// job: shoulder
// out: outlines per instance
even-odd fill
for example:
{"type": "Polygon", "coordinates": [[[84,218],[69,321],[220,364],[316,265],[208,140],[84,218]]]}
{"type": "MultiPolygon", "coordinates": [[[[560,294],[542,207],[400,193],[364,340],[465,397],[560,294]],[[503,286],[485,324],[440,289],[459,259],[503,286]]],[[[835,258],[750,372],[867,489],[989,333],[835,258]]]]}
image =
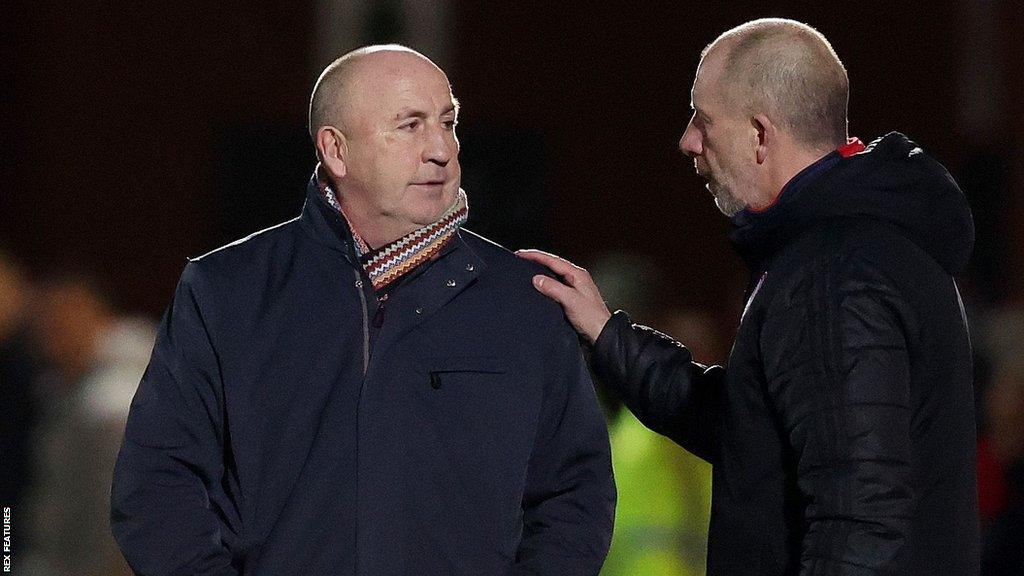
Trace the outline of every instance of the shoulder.
{"type": "Polygon", "coordinates": [[[770,310],[787,314],[795,307],[810,306],[819,310],[826,305],[826,301],[834,301],[853,291],[870,290],[897,293],[903,283],[898,281],[902,274],[918,275],[923,266],[928,267],[927,256],[904,236],[888,225],[863,219],[834,219],[814,227],[786,248],[769,268],[766,275],[765,291],[770,310]]]}
{"type": "Polygon", "coordinates": [[[474,253],[478,259],[486,265],[489,271],[510,280],[531,280],[534,275],[541,274],[551,275],[550,271],[544,267],[518,257],[510,250],[495,242],[463,228],[460,232],[460,237],[465,247],[474,253]]]}
{"type": "Polygon", "coordinates": [[[839,286],[854,286],[865,284],[915,294],[949,283],[950,277],[943,267],[924,249],[893,224],[867,220],[852,219],[837,227],[837,240],[834,253],[830,255],[833,273],[837,277],[839,286]]]}
{"type": "Polygon", "coordinates": [[[565,324],[564,314],[559,305],[536,290],[531,279],[538,274],[552,275],[550,270],[533,262],[518,257],[510,250],[469,230],[461,229],[459,235],[465,249],[470,250],[485,267],[486,272],[484,285],[501,297],[505,304],[521,307],[525,311],[537,318],[544,317],[565,324]]]}
{"type": "Polygon", "coordinates": [[[197,263],[205,260],[204,267],[211,267],[229,265],[233,262],[246,259],[284,241],[291,241],[295,235],[299,219],[298,217],[253,233],[196,257],[189,258],[190,262],[197,263]]]}
{"type": "Polygon", "coordinates": [[[273,263],[283,258],[287,259],[292,255],[299,233],[299,218],[295,218],[251,234],[201,255],[189,258],[182,278],[183,282],[193,283],[206,281],[226,282],[231,285],[232,280],[251,282],[256,275],[269,273],[273,267],[273,263]]]}
{"type": "Polygon", "coordinates": [[[909,239],[899,228],[890,223],[864,218],[843,218],[830,220],[815,227],[792,244],[779,259],[780,268],[795,276],[855,276],[867,273],[888,275],[895,279],[913,277],[920,281],[927,277],[933,279],[946,275],[940,265],[922,248],[909,239]]]}
{"type": "Polygon", "coordinates": [[[933,288],[947,278],[939,266],[923,251],[891,225],[853,219],[835,224],[833,240],[824,244],[832,248],[820,258],[820,265],[814,268],[810,301],[815,302],[815,308],[825,312],[821,319],[839,323],[844,332],[857,331],[856,327],[873,322],[880,325],[898,320],[907,327],[915,325],[916,310],[921,306],[939,306],[943,304],[933,288]]]}
{"type": "Polygon", "coordinates": [[[895,224],[864,218],[849,218],[836,221],[833,227],[836,237],[838,246],[842,254],[849,254],[860,257],[882,256],[894,252],[918,252],[921,256],[926,257],[926,253],[915,245],[895,224]]]}

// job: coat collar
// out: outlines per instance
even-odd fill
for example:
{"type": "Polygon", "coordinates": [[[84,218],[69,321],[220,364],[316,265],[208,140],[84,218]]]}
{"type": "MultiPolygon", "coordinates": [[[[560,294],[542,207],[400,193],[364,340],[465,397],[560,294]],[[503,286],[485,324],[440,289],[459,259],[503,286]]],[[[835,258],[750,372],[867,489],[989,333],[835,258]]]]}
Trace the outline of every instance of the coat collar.
{"type": "Polygon", "coordinates": [[[332,207],[327,204],[319,193],[315,173],[306,186],[306,197],[300,217],[300,222],[307,235],[317,242],[331,249],[342,253],[352,266],[358,266],[358,260],[356,260],[352,244],[352,235],[345,221],[332,207]]]}
{"type": "MultiPolygon", "coordinates": [[[[361,265],[355,255],[352,234],[344,218],[332,207],[326,203],[319,191],[315,176],[307,183],[306,198],[299,220],[304,231],[316,242],[343,255],[350,265],[361,269],[361,265]]],[[[454,252],[458,252],[458,265],[451,272],[452,279],[462,286],[468,284],[467,280],[480,274],[487,266],[467,244],[462,232],[458,231],[454,239],[446,244],[435,258],[419,267],[421,268],[432,267],[435,263],[446,260],[454,252]]],[[[422,271],[412,273],[418,277],[422,271]]]]}

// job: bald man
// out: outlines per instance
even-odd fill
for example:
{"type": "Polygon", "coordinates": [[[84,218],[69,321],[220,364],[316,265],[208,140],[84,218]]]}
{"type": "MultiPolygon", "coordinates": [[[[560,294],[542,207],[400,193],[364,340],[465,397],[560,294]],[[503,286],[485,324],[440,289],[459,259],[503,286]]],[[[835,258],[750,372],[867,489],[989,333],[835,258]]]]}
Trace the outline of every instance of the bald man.
{"type": "Polygon", "coordinates": [[[683,344],[631,321],[623,311],[611,314],[587,272],[557,257],[531,251],[522,255],[549,266],[563,281],[537,275],[536,288],[563,305],[571,322],[594,347],[593,362],[597,375],[614,387],[641,422],[713,464],[713,499],[708,552],[708,575],[972,575],[978,573],[978,522],[974,460],[975,437],[970,346],[966,322],[953,276],[964,268],[975,237],[967,201],[944,168],[901,134],[891,133],[866,146],[847,136],[848,79],[844,68],[825,38],[806,24],[769,18],[750,22],[724,33],[704,51],[692,89],[693,115],[680,141],[722,211],[735,224],[731,238],[752,272],[742,319],[726,367],[697,365],[683,344]]]}
{"type": "Polygon", "coordinates": [[[610,542],[615,498],[606,428],[574,333],[557,305],[533,290],[530,278],[542,269],[461,228],[469,207],[460,187],[459,146],[455,133],[458,109],[445,74],[424,56],[401,46],[372,46],[347,54],[325,69],[312,93],[309,128],[320,163],[308,186],[302,215],[188,262],[132,407],[115,474],[112,499],[112,529],[133,570],[144,575],[542,575],[597,575],[610,542]]]}

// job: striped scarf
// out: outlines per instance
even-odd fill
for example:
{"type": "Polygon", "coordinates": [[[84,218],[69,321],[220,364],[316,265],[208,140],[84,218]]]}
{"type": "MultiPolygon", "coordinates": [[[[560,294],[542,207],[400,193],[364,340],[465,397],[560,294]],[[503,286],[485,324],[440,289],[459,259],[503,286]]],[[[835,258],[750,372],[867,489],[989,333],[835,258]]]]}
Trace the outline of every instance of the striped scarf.
{"type": "Polygon", "coordinates": [[[355,252],[371,281],[375,291],[379,292],[418,266],[434,257],[451,239],[468,217],[468,204],[465,192],[460,189],[455,201],[437,221],[416,230],[394,241],[376,249],[371,249],[355,230],[341,205],[335,192],[323,178],[318,178],[320,191],[325,201],[345,219],[353,236],[355,252]]]}

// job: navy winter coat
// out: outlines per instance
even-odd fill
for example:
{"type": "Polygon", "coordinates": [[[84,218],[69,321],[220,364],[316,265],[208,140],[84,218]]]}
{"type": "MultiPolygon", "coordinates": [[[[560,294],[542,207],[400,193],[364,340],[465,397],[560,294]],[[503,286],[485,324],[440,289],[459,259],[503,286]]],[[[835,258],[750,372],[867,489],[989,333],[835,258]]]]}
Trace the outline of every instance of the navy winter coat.
{"type": "Polygon", "coordinates": [[[732,237],[754,274],[748,301],[726,369],[695,364],[687,348],[617,312],[598,337],[593,358],[598,375],[616,388],[640,421],[713,464],[713,493],[707,569],[708,576],[976,575],[979,571],[977,494],[974,467],[975,439],[970,341],[953,274],[964,268],[975,236],[967,201],[944,168],[903,136],[894,132],[872,143],[866,151],[843,159],[834,154],[796,177],[775,206],[760,214],[750,214],[732,237]]]}
{"type": "Polygon", "coordinates": [[[417,268],[381,306],[361,268],[353,263],[344,221],[321,200],[311,182],[302,216],[190,261],[162,323],[149,367],[133,402],[112,488],[112,531],[134,570],[142,575],[363,575],[368,576],[536,574],[595,575],[603,562],[611,536],[615,496],[606,430],[576,338],[557,305],[536,292],[529,281],[537,269],[470,232],[461,231],[434,260],[417,268]]]}

